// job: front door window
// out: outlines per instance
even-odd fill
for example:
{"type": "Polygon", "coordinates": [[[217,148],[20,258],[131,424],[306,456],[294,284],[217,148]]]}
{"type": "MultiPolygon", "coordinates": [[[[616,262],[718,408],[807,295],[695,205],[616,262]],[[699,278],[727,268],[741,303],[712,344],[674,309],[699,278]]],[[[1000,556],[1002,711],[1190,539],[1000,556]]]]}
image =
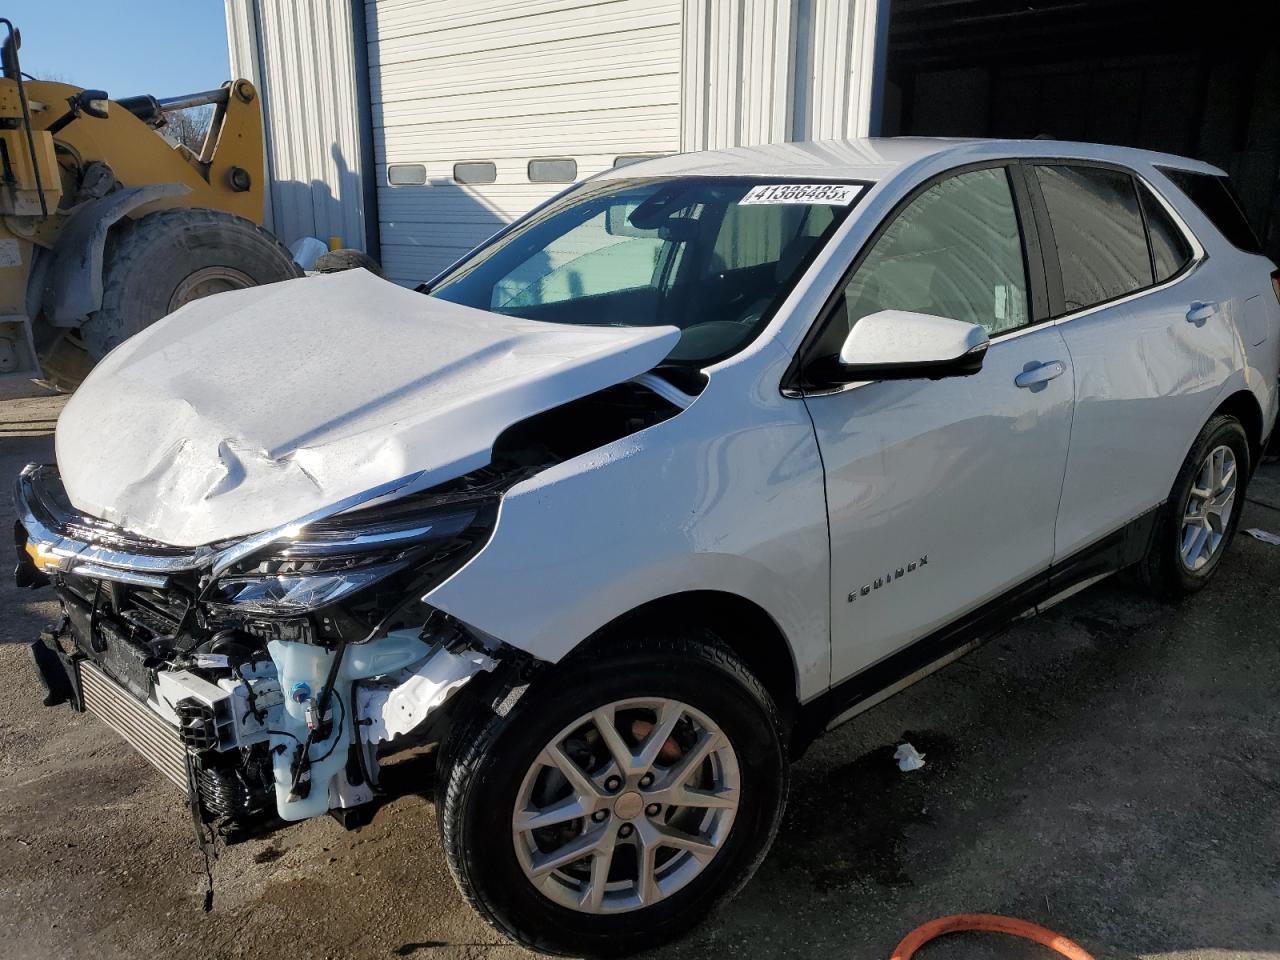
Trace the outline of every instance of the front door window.
{"type": "Polygon", "coordinates": [[[863,316],[890,309],[937,315],[981,325],[993,336],[1024,326],[1029,322],[1026,274],[1016,211],[1007,173],[1003,167],[964,172],[931,186],[910,202],[876,241],[845,290],[844,335],[863,316]]]}

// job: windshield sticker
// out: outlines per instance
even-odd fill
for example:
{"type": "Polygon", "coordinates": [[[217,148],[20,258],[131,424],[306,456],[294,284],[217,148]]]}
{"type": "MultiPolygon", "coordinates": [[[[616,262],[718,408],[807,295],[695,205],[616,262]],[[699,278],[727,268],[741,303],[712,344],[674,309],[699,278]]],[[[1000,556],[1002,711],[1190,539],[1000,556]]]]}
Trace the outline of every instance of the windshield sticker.
{"type": "Polygon", "coordinates": [[[801,184],[789,183],[760,185],[751,189],[739,203],[742,205],[778,204],[832,205],[847,206],[861,194],[862,187],[857,185],[829,183],[821,184],[801,184]]]}

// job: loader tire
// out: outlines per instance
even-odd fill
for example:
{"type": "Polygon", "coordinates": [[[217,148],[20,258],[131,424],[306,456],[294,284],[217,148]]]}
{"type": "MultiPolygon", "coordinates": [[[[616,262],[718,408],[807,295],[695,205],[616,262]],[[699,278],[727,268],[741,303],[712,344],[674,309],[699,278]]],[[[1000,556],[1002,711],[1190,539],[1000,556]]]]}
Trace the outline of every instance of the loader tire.
{"type": "Polygon", "coordinates": [[[364,269],[381,279],[385,276],[379,263],[361,251],[344,248],[322,254],[316,261],[314,267],[315,272],[323,274],[342,272],[354,269],[364,269]]]}
{"type": "Polygon", "coordinates": [[[102,307],[81,327],[81,336],[90,359],[95,363],[118,344],[184,304],[207,295],[303,276],[286,248],[267,231],[248,220],[223,212],[205,209],[172,209],[159,211],[125,223],[109,235],[104,257],[102,307]]]}

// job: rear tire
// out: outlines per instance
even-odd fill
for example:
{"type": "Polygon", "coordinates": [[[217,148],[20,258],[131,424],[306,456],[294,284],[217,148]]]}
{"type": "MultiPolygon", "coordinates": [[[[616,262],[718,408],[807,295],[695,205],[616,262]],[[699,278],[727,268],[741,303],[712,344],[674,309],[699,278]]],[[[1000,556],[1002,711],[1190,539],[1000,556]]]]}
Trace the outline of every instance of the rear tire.
{"type": "Polygon", "coordinates": [[[224,290],[239,289],[303,276],[286,248],[265,230],[245,218],[209,209],[172,209],[159,211],[122,224],[109,235],[104,258],[102,307],[81,327],[81,337],[92,362],[98,361],[120,343],[189,301],[224,290]]]}
{"type": "Polygon", "coordinates": [[[1238,524],[1251,467],[1251,453],[1248,437],[1239,420],[1229,415],[1217,415],[1207,423],[1192,446],[1174,482],[1168,501],[1162,508],[1145,555],[1137,568],[1140,579],[1156,594],[1169,600],[1201,591],[1217,569],[1234,536],[1238,524]]]}
{"type": "Polygon", "coordinates": [[[621,639],[600,653],[578,657],[539,675],[505,717],[489,714],[457,729],[438,781],[439,825],[449,867],[464,898],[500,933],[534,950],[576,956],[606,956],[635,953],[678,937],[749,880],[776,834],[787,792],[788,772],[777,712],[763,686],[727,648],[708,636],[621,639]],[[517,825],[515,816],[539,815],[577,797],[599,798],[599,806],[583,805],[584,815],[544,828],[517,825]],[[535,880],[538,864],[599,833],[608,838],[608,853],[590,852],[535,880]],[[618,749],[643,752],[647,741],[658,753],[653,765],[616,778],[618,749]],[[683,782],[701,791],[688,808],[674,802],[670,784],[683,782]],[[552,744],[576,761],[569,777],[547,763],[552,744]],[[601,711],[628,746],[611,745],[595,718],[601,711]],[[657,734],[665,716],[677,716],[669,738],[657,734]],[[670,847],[664,829],[684,845],[695,835],[700,847],[670,847]],[[646,844],[651,844],[652,869],[644,870],[646,844]],[[678,774],[687,756],[689,779],[678,774]]]}

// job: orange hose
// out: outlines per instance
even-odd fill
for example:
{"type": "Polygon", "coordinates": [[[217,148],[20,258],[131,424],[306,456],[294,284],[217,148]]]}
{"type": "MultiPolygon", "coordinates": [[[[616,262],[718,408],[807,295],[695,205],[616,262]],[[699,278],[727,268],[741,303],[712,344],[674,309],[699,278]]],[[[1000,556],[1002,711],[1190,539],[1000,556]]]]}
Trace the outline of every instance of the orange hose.
{"type": "Polygon", "coordinates": [[[891,960],[909,960],[922,945],[938,937],[955,932],[974,931],[1003,933],[1028,939],[1043,945],[1072,960],[1095,960],[1090,954],[1076,943],[1048,929],[1027,921],[991,914],[958,914],[929,921],[909,933],[894,950],[891,960]]]}

